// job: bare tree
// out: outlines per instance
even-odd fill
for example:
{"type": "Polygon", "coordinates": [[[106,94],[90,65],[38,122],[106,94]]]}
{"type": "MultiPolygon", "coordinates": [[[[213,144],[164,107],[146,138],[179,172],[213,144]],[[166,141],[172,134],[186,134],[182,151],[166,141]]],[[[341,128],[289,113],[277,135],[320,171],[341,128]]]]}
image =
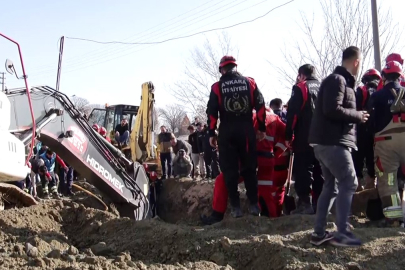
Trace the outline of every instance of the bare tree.
{"type": "Polygon", "coordinates": [[[160,108],[158,112],[159,116],[165,126],[166,125],[172,132],[177,133],[182,129],[182,123],[185,117],[186,117],[186,113],[181,106],[173,105],[169,105],[164,108],[160,108]]]}
{"type": "Polygon", "coordinates": [[[75,96],[72,97],[72,102],[73,104],[76,108],[78,110],[84,114],[88,116],[91,112],[92,108],[90,108],[90,102],[86,99],[81,97],[75,96]]]}
{"type": "MultiPolygon", "coordinates": [[[[300,41],[296,42],[293,49],[289,46],[284,46],[285,48],[282,52],[288,66],[283,67],[273,65],[280,75],[280,82],[286,87],[290,89],[296,78],[298,67],[309,62],[317,68],[317,74],[321,79],[330,74],[337,65],[341,64],[342,51],[349,46],[356,46],[360,48],[363,54],[363,60],[360,72],[374,66],[373,49],[372,23],[370,1],[366,0],[320,0],[322,11],[324,25],[322,33],[317,32],[314,26],[315,14],[310,19],[304,14],[301,15],[301,20],[300,27],[302,31],[302,37],[298,37],[300,41]]],[[[379,16],[381,51],[384,56],[395,49],[403,31],[398,25],[393,23],[391,11],[385,10],[380,6],[378,12],[379,16]]],[[[318,13],[316,23],[319,24],[320,17],[318,13]]],[[[358,75],[358,81],[362,78],[358,75]]]]}
{"type": "Polygon", "coordinates": [[[226,32],[222,32],[218,37],[218,44],[213,44],[212,41],[207,38],[201,47],[197,47],[192,50],[189,57],[184,64],[185,68],[184,73],[184,78],[174,84],[171,88],[171,90],[175,98],[182,104],[187,104],[193,113],[197,116],[206,118],[205,114],[205,110],[212,84],[220,79],[220,75],[218,69],[219,61],[222,56],[232,54],[237,58],[238,52],[235,46],[232,46],[231,38],[226,32]]]}

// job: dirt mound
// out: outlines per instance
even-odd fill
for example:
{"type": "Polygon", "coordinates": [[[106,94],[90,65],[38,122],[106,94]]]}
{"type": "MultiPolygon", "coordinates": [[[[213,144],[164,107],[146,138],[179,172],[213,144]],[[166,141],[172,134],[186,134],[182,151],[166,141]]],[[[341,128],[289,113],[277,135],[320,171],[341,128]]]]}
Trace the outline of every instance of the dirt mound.
{"type": "MultiPolygon", "coordinates": [[[[196,183],[180,180],[166,182],[163,193],[170,195],[165,209],[173,211],[167,215],[172,223],[168,223],[159,218],[136,222],[127,218],[119,218],[114,214],[86,207],[82,204],[67,200],[62,201],[52,200],[27,208],[0,211],[0,240],[3,244],[0,250],[0,269],[168,269],[227,269],[387,269],[402,269],[405,262],[403,254],[405,247],[405,233],[404,229],[370,227],[363,219],[353,220],[354,232],[365,242],[364,246],[356,249],[338,249],[328,246],[316,249],[307,242],[315,216],[289,216],[276,219],[247,216],[237,219],[226,217],[224,221],[216,225],[205,227],[196,226],[200,211],[210,211],[210,193],[211,183],[196,183]]],[[[327,227],[333,231],[335,227],[332,218],[327,227]]]]}

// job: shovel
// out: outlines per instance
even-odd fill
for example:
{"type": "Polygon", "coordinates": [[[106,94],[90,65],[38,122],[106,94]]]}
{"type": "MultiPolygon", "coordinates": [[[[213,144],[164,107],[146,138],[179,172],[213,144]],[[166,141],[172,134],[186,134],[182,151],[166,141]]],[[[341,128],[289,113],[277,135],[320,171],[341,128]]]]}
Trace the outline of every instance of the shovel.
{"type": "Polygon", "coordinates": [[[294,158],[294,153],[291,153],[289,163],[288,174],[287,179],[286,194],[284,200],[284,207],[285,213],[286,215],[290,215],[291,211],[295,210],[296,208],[295,199],[294,197],[290,195],[291,185],[292,173],[294,158]]]}

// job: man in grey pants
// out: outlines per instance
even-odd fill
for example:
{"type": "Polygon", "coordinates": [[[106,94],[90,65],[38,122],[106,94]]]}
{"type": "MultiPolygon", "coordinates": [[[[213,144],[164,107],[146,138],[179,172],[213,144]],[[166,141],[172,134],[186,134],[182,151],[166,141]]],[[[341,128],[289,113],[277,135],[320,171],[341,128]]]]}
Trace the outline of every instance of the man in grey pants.
{"type": "Polygon", "coordinates": [[[315,156],[320,162],[325,182],[320,196],[318,200],[314,232],[311,237],[311,244],[320,245],[328,241],[335,246],[360,246],[361,242],[348,230],[348,217],[350,212],[353,195],[358,185],[351,152],[356,149],[355,123],[366,122],[369,116],[366,111],[356,111],[356,101],[354,88],[355,84],[355,78],[361,66],[361,53],[358,48],[353,46],[344,50],[342,60],[342,66],[338,66],[321,84],[310,129],[309,138],[310,145],[314,147],[315,156]],[[336,197],[336,223],[338,230],[334,235],[326,231],[327,217],[336,197]]]}

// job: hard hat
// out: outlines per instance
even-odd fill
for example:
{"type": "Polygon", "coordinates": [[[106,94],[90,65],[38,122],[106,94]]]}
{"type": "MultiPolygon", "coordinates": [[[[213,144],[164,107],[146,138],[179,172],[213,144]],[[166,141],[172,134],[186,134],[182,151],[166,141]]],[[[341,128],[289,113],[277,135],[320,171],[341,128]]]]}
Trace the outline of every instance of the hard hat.
{"type": "Polygon", "coordinates": [[[220,69],[225,66],[229,64],[235,64],[233,65],[237,66],[236,61],[236,59],[232,56],[223,56],[220,61],[219,67],[220,69]]]}
{"type": "Polygon", "coordinates": [[[400,75],[402,75],[402,66],[399,62],[395,61],[389,61],[385,66],[382,71],[383,74],[391,74],[396,73],[400,75]]]}
{"type": "Polygon", "coordinates": [[[381,80],[381,75],[379,71],[375,69],[371,69],[367,70],[364,74],[363,77],[370,76],[378,76],[381,80]]]}
{"type": "Polygon", "coordinates": [[[386,58],[386,63],[393,61],[397,61],[398,62],[402,65],[403,65],[403,61],[404,61],[401,56],[400,54],[396,53],[393,53],[389,54],[386,58]]]}
{"type": "Polygon", "coordinates": [[[362,83],[365,84],[366,84],[370,77],[375,77],[379,79],[380,81],[381,79],[381,75],[379,71],[375,69],[370,69],[368,70],[364,73],[364,74],[362,78],[362,83]]]}
{"type": "Polygon", "coordinates": [[[98,124],[93,124],[92,128],[96,131],[99,132],[100,128],[98,124]]]}
{"type": "Polygon", "coordinates": [[[106,136],[107,132],[105,127],[100,127],[99,134],[103,136],[104,138],[106,136]]]}

